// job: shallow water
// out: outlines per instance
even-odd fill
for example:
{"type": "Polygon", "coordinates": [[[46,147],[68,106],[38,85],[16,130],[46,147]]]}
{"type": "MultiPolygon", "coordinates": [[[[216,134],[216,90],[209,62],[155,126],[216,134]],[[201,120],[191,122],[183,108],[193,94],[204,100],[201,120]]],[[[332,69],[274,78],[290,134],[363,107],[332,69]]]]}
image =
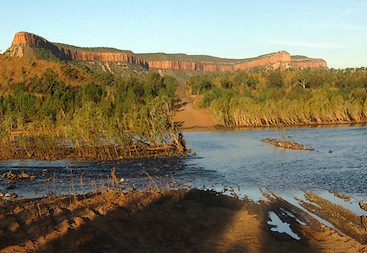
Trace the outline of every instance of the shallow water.
{"type": "Polygon", "coordinates": [[[290,227],[290,224],[282,221],[277,215],[277,214],[271,211],[268,213],[270,220],[266,223],[271,226],[271,231],[275,231],[279,233],[285,233],[289,235],[291,237],[296,240],[300,240],[301,238],[295,232],[294,233],[290,227]]]}
{"type": "MultiPolygon", "coordinates": [[[[293,196],[303,189],[320,193],[330,190],[336,191],[353,196],[353,206],[360,200],[367,200],[367,126],[341,126],[333,127],[286,128],[284,132],[274,129],[260,129],[228,131],[186,132],[184,134],[189,147],[198,154],[193,156],[174,158],[136,159],[119,162],[108,162],[104,163],[69,161],[64,160],[51,162],[27,160],[0,161],[0,175],[9,170],[19,173],[24,170],[37,177],[33,182],[17,182],[15,190],[8,190],[26,197],[32,197],[43,196],[47,193],[67,193],[72,191],[71,178],[73,179],[75,189],[81,191],[81,184],[85,191],[95,188],[105,182],[111,168],[116,168],[117,177],[127,180],[126,187],[144,188],[146,181],[147,173],[157,182],[158,186],[165,185],[165,182],[184,181],[186,185],[201,188],[209,188],[221,191],[225,187],[233,187],[233,191],[240,195],[247,195],[256,200],[262,198],[259,187],[273,191],[282,196],[293,196]],[[261,138],[276,138],[280,139],[285,136],[288,140],[292,140],[309,147],[314,147],[315,151],[301,151],[278,148],[260,141],[261,138]],[[51,178],[55,180],[46,180],[51,178]]],[[[8,180],[0,179],[0,186],[4,188],[9,185],[8,180]]],[[[6,191],[0,187],[1,192],[6,191]]]]}
{"type": "Polygon", "coordinates": [[[239,186],[247,188],[260,186],[269,188],[277,192],[287,192],[302,189],[312,190],[317,189],[334,190],[344,193],[363,194],[367,193],[367,127],[336,127],[332,128],[291,128],[285,130],[286,138],[310,147],[314,147],[316,151],[303,151],[278,148],[259,141],[261,138],[268,137],[282,139],[281,133],[276,130],[259,130],[186,133],[186,137],[192,148],[198,153],[198,157],[188,161],[187,165],[191,167],[201,167],[208,171],[210,181],[227,185],[239,186]]]}

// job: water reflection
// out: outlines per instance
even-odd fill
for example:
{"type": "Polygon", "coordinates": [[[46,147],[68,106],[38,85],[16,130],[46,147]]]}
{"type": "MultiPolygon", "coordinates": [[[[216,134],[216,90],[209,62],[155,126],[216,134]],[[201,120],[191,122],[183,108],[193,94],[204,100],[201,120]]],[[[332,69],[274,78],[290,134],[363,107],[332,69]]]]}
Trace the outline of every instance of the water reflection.
{"type": "Polygon", "coordinates": [[[271,211],[269,213],[269,218],[270,220],[266,223],[271,226],[271,231],[275,231],[279,233],[285,233],[289,235],[291,237],[296,240],[300,240],[301,239],[295,232],[294,233],[290,227],[290,224],[282,221],[277,215],[277,214],[271,211]]]}

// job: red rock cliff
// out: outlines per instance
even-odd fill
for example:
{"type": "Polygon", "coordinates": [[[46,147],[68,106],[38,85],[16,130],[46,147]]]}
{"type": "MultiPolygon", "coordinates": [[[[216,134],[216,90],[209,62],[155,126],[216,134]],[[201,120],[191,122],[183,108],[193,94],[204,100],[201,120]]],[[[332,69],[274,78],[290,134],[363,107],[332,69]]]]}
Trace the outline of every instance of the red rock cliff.
{"type": "Polygon", "coordinates": [[[291,57],[289,53],[284,51],[274,53],[261,56],[252,59],[242,60],[233,60],[233,62],[196,62],[164,60],[158,61],[147,61],[150,68],[159,69],[170,69],[193,70],[197,70],[207,72],[225,72],[237,70],[244,70],[249,69],[255,67],[272,65],[278,62],[291,62],[291,57]]]}
{"type": "Polygon", "coordinates": [[[151,61],[147,61],[149,68],[158,69],[166,69],[187,70],[194,70],[208,72],[222,72],[233,71],[233,64],[221,63],[208,62],[188,61],[166,60],[161,60],[153,61],[155,60],[151,61]]]}
{"type": "Polygon", "coordinates": [[[237,70],[244,70],[256,67],[263,66],[267,66],[272,65],[279,62],[284,63],[291,62],[291,57],[289,53],[284,51],[279,52],[265,55],[240,63],[234,65],[234,69],[237,70]]]}
{"type": "Polygon", "coordinates": [[[13,46],[20,44],[23,44],[32,45],[36,47],[47,47],[49,43],[47,40],[41,37],[34,34],[23,32],[19,32],[17,33],[16,33],[13,40],[12,45],[13,46]]]}
{"type": "Polygon", "coordinates": [[[132,64],[138,64],[147,67],[147,63],[143,60],[131,54],[116,52],[105,52],[91,51],[75,50],[71,50],[62,46],[56,45],[39,36],[30,33],[24,32],[16,33],[12,43],[12,47],[20,45],[30,45],[36,47],[44,48],[49,50],[56,56],[62,60],[68,60],[91,61],[101,61],[105,62],[114,61],[119,61],[126,62],[132,64]]]}
{"type": "Polygon", "coordinates": [[[296,68],[327,68],[327,62],[321,59],[314,59],[305,57],[299,58],[292,58],[288,52],[284,51],[279,51],[279,52],[263,55],[255,58],[239,60],[234,60],[231,62],[210,62],[188,61],[159,60],[151,60],[147,61],[149,68],[158,69],[167,69],[190,70],[195,70],[207,72],[224,72],[240,70],[245,70],[256,67],[276,66],[277,63],[284,63],[284,66],[290,66],[296,68]]]}
{"type": "MultiPolygon", "coordinates": [[[[284,66],[290,66],[296,68],[314,68],[327,67],[326,61],[319,59],[314,59],[301,56],[293,57],[287,52],[282,51],[265,55],[250,59],[228,60],[223,59],[224,62],[220,62],[220,60],[211,62],[194,60],[190,60],[190,56],[187,56],[187,60],[168,60],[163,59],[159,60],[150,60],[146,61],[138,57],[132,53],[131,54],[122,52],[101,52],[96,49],[90,50],[54,44],[39,36],[25,32],[20,32],[15,35],[12,45],[12,49],[23,45],[30,45],[36,47],[44,48],[49,50],[56,56],[62,60],[96,61],[109,62],[117,61],[140,65],[146,68],[159,69],[192,70],[208,72],[225,72],[239,70],[245,70],[256,67],[279,66],[279,63],[284,63],[284,66]]],[[[23,53],[18,50],[13,50],[15,56],[23,56],[23,53]]]]}
{"type": "Polygon", "coordinates": [[[318,59],[308,58],[305,57],[304,59],[292,59],[292,66],[296,68],[327,68],[327,63],[326,61],[322,59],[318,59]]]}
{"type": "Polygon", "coordinates": [[[149,68],[160,69],[167,69],[186,70],[199,70],[200,68],[199,63],[191,61],[185,61],[165,60],[160,60],[156,61],[152,60],[154,61],[147,61],[149,68]]]}
{"type": "Polygon", "coordinates": [[[205,72],[224,72],[233,71],[233,64],[229,63],[220,63],[208,62],[205,62],[201,63],[201,70],[205,72]]]}

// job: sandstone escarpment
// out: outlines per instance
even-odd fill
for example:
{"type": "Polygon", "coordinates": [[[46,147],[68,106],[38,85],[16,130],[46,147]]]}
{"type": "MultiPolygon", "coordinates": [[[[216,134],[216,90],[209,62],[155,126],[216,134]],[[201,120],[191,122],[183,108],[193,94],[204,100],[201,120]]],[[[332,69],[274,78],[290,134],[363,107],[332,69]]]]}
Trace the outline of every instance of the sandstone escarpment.
{"type": "Polygon", "coordinates": [[[56,44],[52,43],[41,37],[34,34],[29,33],[25,32],[20,32],[15,35],[12,44],[12,48],[17,48],[17,50],[12,50],[14,51],[13,56],[23,56],[24,53],[21,46],[26,46],[26,45],[38,48],[48,49],[53,55],[62,60],[90,61],[95,61],[110,62],[117,61],[126,62],[132,64],[142,65],[144,67],[148,67],[145,61],[131,54],[124,53],[120,52],[108,52],[80,50],[75,50],[56,44]]]}
{"type": "Polygon", "coordinates": [[[234,71],[233,64],[223,63],[207,62],[191,61],[169,60],[153,60],[151,61],[147,61],[149,68],[156,69],[165,69],[186,70],[193,70],[207,72],[222,72],[233,71],[233,69],[234,71]]]}
{"type": "Polygon", "coordinates": [[[288,52],[284,51],[280,51],[273,53],[264,55],[254,58],[239,60],[232,60],[230,63],[226,58],[224,62],[218,62],[196,61],[174,60],[149,60],[147,61],[149,68],[156,69],[165,69],[188,70],[193,70],[207,72],[227,72],[239,70],[246,70],[257,67],[270,67],[277,68],[282,67],[287,68],[291,67],[296,68],[327,68],[327,62],[321,59],[314,59],[305,57],[299,58],[293,58],[288,52]]]}
{"type": "Polygon", "coordinates": [[[284,51],[279,52],[265,55],[240,63],[234,65],[234,69],[237,70],[245,70],[256,67],[261,66],[270,66],[276,63],[281,62],[286,63],[291,61],[291,57],[289,53],[284,51]]]}
{"type": "Polygon", "coordinates": [[[155,60],[151,61],[147,61],[148,65],[150,68],[159,69],[167,69],[186,70],[200,70],[200,64],[196,62],[190,61],[162,60],[153,61],[155,60]]]}
{"type": "Polygon", "coordinates": [[[161,69],[186,70],[208,72],[226,72],[240,70],[245,70],[257,67],[286,68],[292,67],[295,68],[326,68],[327,64],[325,60],[308,58],[303,56],[291,56],[288,52],[284,51],[263,55],[255,58],[245,59],[225,59],[206,56],[193,56],[182,54],[175,55],[163,54],[135,54],[132,52],[106,48],[82,48],[56,43],[52,43],[41,37],[27,32],[20,32],[15,35],[11,48],[7,51],[9,55],[21,57],[25,56],[27,47],[40,48],[48,50],[56,57],[62,60],[86,61],[93,62],[97,61],[102,62],[122,62],[139,65],[147,69],[161,69]]]}
{"type": "Polygon", "coordinates": [[[325,68],[327,67],[327,63],[326,61],[322,59],[318,59],[303,57],[292,57],[292,66],[296,68],[325,68]]]}

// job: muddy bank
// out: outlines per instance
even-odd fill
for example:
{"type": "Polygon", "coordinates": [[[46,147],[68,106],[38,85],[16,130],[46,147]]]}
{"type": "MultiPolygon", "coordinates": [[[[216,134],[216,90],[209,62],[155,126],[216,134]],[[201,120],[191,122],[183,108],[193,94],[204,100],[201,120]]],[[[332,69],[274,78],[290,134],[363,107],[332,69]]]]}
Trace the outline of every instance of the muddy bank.
{"type": "Polygon", "coordinates": [[[131,192],[123,195],[111,190],[100,194],[38,199],[34,200],[0,201],[0,252],[173,252],[363,252],[367,250],[366,245],[341,231],[325,226],[300,209],[293,206],[275,195],[267,195],[269,199],[258,204],[247,199],[241,200],[236,197],[226,196],[212,191],[192,190],[162,190],[146,192],[131,192]],[[279,233],[270,212],[275,214],[292,229],[299,239],[294,238],[285,233],[279,233]]]}
{"type": "Polygon", "coordinates": [[[55,143],[47,147],[38,146],[34,147],[8,147],[10,148],[2,147],[0,151],[0,160],[20,160],[24,159],[45,160],[50,161],[66,159],[91,160],[98,161],[109,161],[126,159],[137,158],[153,158],[163,156],[176,156],[187,155],[188,151],[184,146],[175,143],[171,143],[155,147],[146,145],[135,146],[124,148],[110,145],[102,146],[78,147],[73,147],[59,146],[55,143]]]}

